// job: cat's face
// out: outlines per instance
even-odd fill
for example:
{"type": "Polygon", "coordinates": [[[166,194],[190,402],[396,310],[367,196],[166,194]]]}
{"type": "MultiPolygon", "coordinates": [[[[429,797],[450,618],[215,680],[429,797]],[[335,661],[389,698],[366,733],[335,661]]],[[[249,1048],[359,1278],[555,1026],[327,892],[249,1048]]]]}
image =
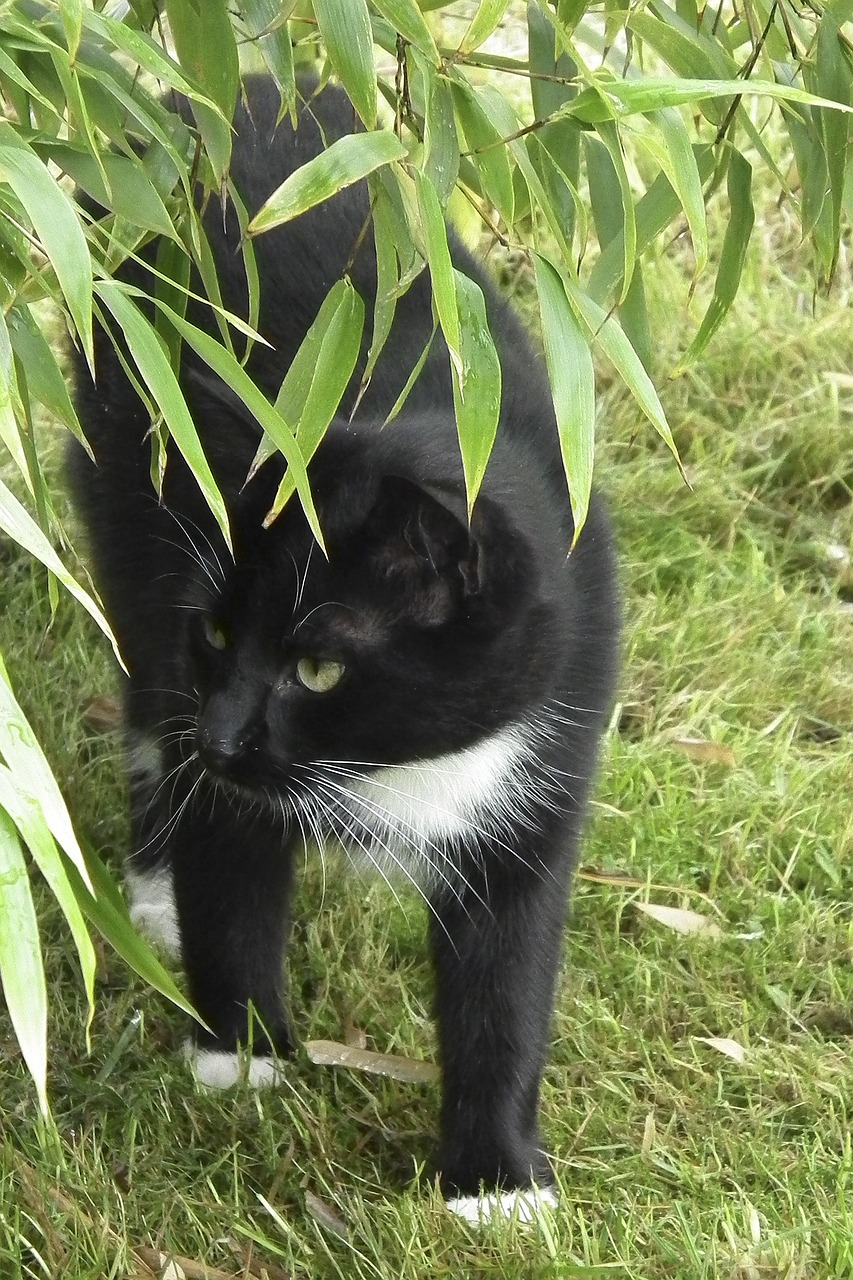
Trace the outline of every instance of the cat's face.
{"type": "Polygon", "coordinates": [[[522,545],[501,526],[501,516],[482,502],[470,528],[448,506],[407,480],[389,477],[377,485],[369,500],[336,496],[334,514],[321,515],[329,553],[328,560],[311,537],[295,502],[269,531],[252,533],[237,550],[236,563],[225,570],[223,584],[191,615],[189,655],[199,700],[197,746],[202,761],[215,778],[274,796],[290,790],[310,768],[328,763],[360,774],[382,765],[426,759],[466,746],[506,723],[529,698],[528,681],[540,678],[523,654],[535,584],[522,545]]]}

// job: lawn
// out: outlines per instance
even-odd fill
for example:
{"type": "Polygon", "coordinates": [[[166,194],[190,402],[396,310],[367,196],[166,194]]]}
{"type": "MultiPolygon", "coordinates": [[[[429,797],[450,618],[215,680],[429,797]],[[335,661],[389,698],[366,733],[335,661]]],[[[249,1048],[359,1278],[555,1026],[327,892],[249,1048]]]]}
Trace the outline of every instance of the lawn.
{"type": "MultiPolygon", "coordinates": [[[[590,1276],[764,1279],[853,1277],[850,1037],[853,1033],[853,345],[844,263],[830,299],[813,300],[804,256],[783,214],[768,208],[737,308],[697,368],[663,390],[691,490],[606,368],[601,368],[599,483],[609,497],[620,541],[625,597],[624,672],[575,893],[543,1099],[544,1125],[563,1199],[534,1229],[507,1224],[478,1233],[447,1215],[428,1178],[439,1090],[296,1061],[272,1094],[200,1092],[180,1058],[183,1018],[136,980],[106,947],[100,954],[97,1009],[87,1052],[84,1002],[69,940],[47,895],[42,908],[51,996],[50,1085],[56,1132],[44,1130],[7,1020],[0,1021],[2,1145],[0,1157],[0,1272],[5,1278],[158,1276],[157,1250],[181,1255],[185,1276],[449,1278],[590,1276]],[[645,902],[684,910],[698,931],[684,934],[640,909],[645,902]]],[[[291,956],[294,1021],[303,1039],[364,1037],[369,1048],[432,1060],[434,1051],[422,908],[401,891],[402,908],[381,883],[355,880],[307,859],[291,956]]],[[[117,868],[126,837],[119,739],[96,729],[101,702],[116,690],[108,648],[66,599],[51,622],[42,573],[10,544],[1,545],[0,640],[19,697],[49,752],[79,828],[117,868]]],[[[689,253],[677,242],[646,272],[659,382],[673,364],[688,331],[689,253]]],[[[516,263],[508,276],[523,305],[528,281],[516,263]]]]}

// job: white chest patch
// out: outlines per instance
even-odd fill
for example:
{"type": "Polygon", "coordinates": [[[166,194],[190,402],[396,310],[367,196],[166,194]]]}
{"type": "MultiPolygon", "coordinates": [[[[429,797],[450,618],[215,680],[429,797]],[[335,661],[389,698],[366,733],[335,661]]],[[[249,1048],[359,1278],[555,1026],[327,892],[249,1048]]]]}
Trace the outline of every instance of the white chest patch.
{"type": "Polygon", "coordinates": [[[529,751],[524,726],[508,726],[471,747],[428,760],[381,768],[367,777],[355,778],[350,774],[345,783],[336,782],[335,834],[355,858],[375,865],[384,874],[400,873],[425,888],[449,877],[459,846],[474,843],[476,836],[502,838],[507,832],[507,819],[524,812],[530,791],[526,763],[529,751]]]}

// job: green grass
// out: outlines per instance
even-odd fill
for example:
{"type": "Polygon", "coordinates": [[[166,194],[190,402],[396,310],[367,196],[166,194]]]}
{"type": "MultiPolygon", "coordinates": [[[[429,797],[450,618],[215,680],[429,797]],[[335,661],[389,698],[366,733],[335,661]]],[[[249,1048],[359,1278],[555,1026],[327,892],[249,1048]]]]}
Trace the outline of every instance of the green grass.
{"type": "MultiPolygon", "coordinates": [[[[7,1022],[0,1023],[2,1146],[0,1152],[0,1275],[67,1278],[149,1276],[131,1249],[161,1247],[235,1275],[362,1278],[615,1276],[803,1280],[853,1276],[850,1038],[853,1026],[853,393],[835,392],[825,373],[853,371],[853,330],[842,298],[819,304],[815,321],[797,252],[779,218],[766,221],[775,265],[755,263],[739,306],[697,369],[665,388],[666,405],[693,489],[685,488],[663,445],[645,428],[625,394],[602,369],[602,447],[597,464],[618,528],[626,596],[625,670],[576,891],[543,1100],[544,1126],[563,1197],[542,1231],[503,1226],[479,1235],[448,1217],[427,1178],[438,1105],[437,1086],[394,1083],[295,1061],[281,1090],[262,1096],[198,1092],[179,1056],[183,1020],[103,951],[90,1054],[83,1039],[84,1005],[69,943],[50,901],[42,902],[52,1006],[50,1087],[57,1132],[45,1134],[7,1022]],[[643,915],[632,904],[644,898],[713,917],[723,937],[680,936],[643,915]],[[731,749],[735,765],[695,762],[676,740],[709,739],[731,749]],[[745,1049],[740,1063],[700,1039],[733,1038],[745,1049]],[[601,872],[629,882],[601,884],[601,872]]],[[[403,913],[383,886],[330,874],[324,894],[317,867],[304,875],[291,958],[294,1017],[302,1038],[339,1037],[349,1023],[363,1030],[371,1047],[425,1058],[435,1053],[421,909],[406,897],[403,913]]],[[[108,652],[85,619],[64,600],[51,626],[40,572],[3,545],[0,638],[20,698],[46,744],[80,828],[117,864],[126,837],[117,741],[87,731],[81,710],[115,684],[108,652]]],[[[677,252],[648,273],[659,373],[673,365],[682,341],[690,262],[677,252]]]]}

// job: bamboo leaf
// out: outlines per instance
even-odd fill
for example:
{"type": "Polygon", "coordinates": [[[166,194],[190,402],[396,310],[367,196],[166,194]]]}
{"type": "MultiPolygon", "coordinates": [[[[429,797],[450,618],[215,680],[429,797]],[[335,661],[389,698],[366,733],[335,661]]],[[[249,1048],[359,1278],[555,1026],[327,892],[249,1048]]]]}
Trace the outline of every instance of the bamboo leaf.
{"type": "Polygon", "coordinates": [[[377,281],[370,346],[361,382],[359,397],[363,394],[370,382],[374,368],[390,333],[396,310],[399,280],[398,258],[395,243],[393,214],[389,207],[390,199],[384,186],[377,184],[373,190],[373,226],[375,246],[377,281]]]}
{"type": "Polygon", "coordinates": [[[663,108],[701,102],[707,99],[742,97],[765,97],[780,101],[790,101],[849,113],[853,108],[809,93],[796,87],[757,80],[656,80],[624,82],[602,75],[595,85],[585,89],[563,109],[564,114],[571,114],[588,123],[597,123],[610,119],[621,119],[634,114],[646,114],[663,108]]]}
{"type": "Polygon", "coordinates": [[[563,275],[563,283],[569,300],[579,320],[589,335],[590,342],[599,345],[617,370],[641,409],[670,449],[680,468],[680,461],[664,411],[656,391],[642,363],[614,315],[607,313],[569,279],[563,275]]]}
{"type": "Polygon", "coordinates": [[[65,859],[64,867],[83,914],[137,974],[179,1008],[204,1025],[186,996],[182,993],[149,946],[133,926],[123,899],[107,870],[91,848],[84,848],[86,879],[82,878],[76,866],[65,859]]]}
{"type": "MultiPolygon", "coordinates": [[[[531,73],[530,88],[535,119],[542,120],[553,115],[577,95],[577,86],[570,82],[577,76],[578,66],[564,50],[553,24],[553,17],[547,17],[538,4],[531,0],[527,9],[529,62],[531,73]]],[[[581,131],[576,121],[566,117],[546,126],[538,132],[539,145],[558,171],[555,175],[549,165],[540,165],[539,171],[556,213],[565,227],[567,238],[572,239],[578,202],[575,195],[579,182],[580,142],[581,131]]]]}
{"type": "Polygon", "coordinates": [[[230,547],[229,519],[225,504],[208,462],[176,376],[170,364],[166,350],[153,325],[142,312],[122,285],[113,281],[98,281],[97,294],[109,309],[120,327],[137,368],[184,458],[230,547]]]}
{"type": "Polygon", "coordinates": [[[464,392],[465,371],[460,349],[461,340],[454,272],[449,249],[444,219],[435,189],[427,176],[416,171],[415,181],[426,252],[432,286],[433,302],[449,352],[452,366],[459,380],[460,388],[464,392]]]}
{"type": "Polygon", "coordinates": [[[452,81],[452,89],[457,116],[471,158],[476,168],[484,192],[489,197],[508,226],[512,225],[514,218],[514,197],[512,173],[506,145],[501,143],[499,134],[478,102],[475,91],[459,76],[452,81]]]}
{"type": "Polygon", "coordinates": [[[167,11],[171,33],[180,63],[197,83],[204,86],[211,99],[217,104],[226,120],[230,121],[233,114],[239,81],[239,69],[237,49],[226,0],[167,0],[167,11]]]}
{"type": "MultiPolygon", "coordinates": [[[[849,122],[846,116],[836,111],[823,109],[818,113],[829,182],[829,194],[831,217],[829,236],[831,248],[827,274],[829,280],[833,276],[838,255],[841,230],[841,218],[848,151],[849,122]]],[[[807,82],[826,99],[850,107],[853,72],[841,49],[839,24],[831,11],[824,10],[818,28],[814,71],[809,76],[807,82]]]]}
{"type": "Polygon", "coordinates": [[[100,205],[136,226],[173,239],[177,236],[172,221],[158,192],[139,159],[132,159],[109,152],[99,155],[97,160],[82,147],[73,147],[60,141],[34,142],[34,150],[45,162],[52,161],[67,174],[100,205]]]}
{"type": "Polygon", "coordinates": [[[59,0],[60,17],[66,38],[69,58],[72,64],[76,58],[82,31],[84,6],[82,0],[59,0]]]}
{"type": "Polygon", "coordinates": [[[50,832],[81,874],[85,876],[85,864],[66,806],[49,765],[29,724],[14,695],[4,663],[0,657],[0,753],[8,767],[16,777],[26,779],[27,793],[38,804],[50,832]]]}
{"type": "Polygon", "coordinates": [[[31,220],[40,242],[53,268],[88,360],[93,362],[92,315],[92,271],[89,253],[75,208],[71,200],[51,176],[37,155],[21,140],[8,122],[0,121],[0,174],[9,184],[31,220]]]}
{"type": "Polygon", "coordinates": [[[752,175],[751,164],[738,152],[732,149],[727,179],[727,187],[730,210],[712,300],[689,349],[679,363],[672,376],[679,376],[701,354],[729,311],[738,290],[754,221],[754,212],[751,193],[752,175]]]}
{"type": "MultiPolygon", "coordinates": [[[[332,303],[327,309],[328,319],[315,335],[313,326],[299,351],[314,356],[310,382],[303,395],[304,384],[288,383],[293,367],[289,370],[276,401],[276,407],[286,420],[297,421],[295,433],[303,458],[308,462],[321,442],[352,376],[360,349],[364,322],[364,303],[349,281],[338,281],[323,304],[332,303]]],[[[288,470],[281,481],[272,506],[265,520],[265,525],[273,522],[295,490],[292,472],[288,470]]]]}
{"type": "Polygon", "coordinates": [[[661,164],[671,185],[678,196],[689,225],[696,262],[696,273],[701,273],[708,264],[708,235],[702,184],[694,152],[687,129],[680,115],[673,109],[664,109],[650,115],[651,121],[661,133],[666,149],[668,161],[661,164]]]}
{"type": "Polygon", "coordinates": [[[457,309],[460,329],[460,351],[464,369],[464,388],[454,369],[453,390],[457,430],[465,479],[469,519],[482,482],[497,431],[501,405],[501,366],[489,329],[482,289],[473,281],[454,268],[457,309]]]}
{"type": "Polygon", "coordinates": [[[0,311],[0,438],[24,479],[31,494],[34,490],[27,455],[15,410],[15,402],[20,400],[17,384],[15,364],[10,335],[5,316],[0,311]]]}
{"type": "MultiPolygon", "coordinates": [[[[637,250],[640,255],[654,238],[678,216],[680,202],[666,175],[660,173],[636,206],[637,250]]],[[[587,287],[588,295],[600,304],[609,298],[617,284],[624,257],[620,233],[602,252],[592,271],[587,287]]],[[[709,144],[694,147],[700,179],[706,181],[714,169],[714,152],[709,144]]]]}
{"type": "Polygon", "coordinates": [[[362,179],[382,166],[405,157],[407,149],[391,131],[380,130],[373,132],[349,135],[335,141],[328,148],[295,171],[277,188],[251,220],[247,229],[250,236],[261,234],[296,217],[333,196],[338,191],[362,179]]]}
{"type": "Polygon", "coordinates": [[[371,131],[375,128],[377,111],[376,82],[373,49],[373,40],[367,0],[314,0],[314,11],[328,57],[366,128],[371,131]]]}
{"type": "Polygon", "coordinates": [[[593,471],[595,412],[595,376],[589,344],[568,301],[561,276],[548,260],[537,253],[535,257],[535,270],[546,362],[550,380],[563,462],[568,484],[574,525],[573,546],[579,537],[588,513],[593,471]]]}
{"type": "Polygon", "coordinates": [[[111,642],[118,656],[118,652],[107,620],[90,596],[67,570],[41,529],[0,478],[0,529],[36,558],[41,561],[74,598],[80,602],[111,642]]]}
{"type": "Polygon", "coordinates": [[[305,461],[290,427],[254,383],[233,354],[227,350],[208,334],[195,326],[170,308],[161,299],[155,299],[156,305],[161,308],[184,339],[202,359],[242,401],[283,455],[292,473],[296,490],[310,527],[321,548],[325,545],[310,490],[305,461]]]}
{"type": "Polygon", "coordinates": [[[494,31],[502,19],[508,7],[508,0],[481,0],[459,45],[459,54],[466,54],[478,49],[494,31]]]}
{"type": "Polygon", "coordinates": [[[281,0],[239,0],[239,8],[249,37],[257,42],[266,65],[279,88],[282,104],[282,113],[294,113],[297,99],[293,50],[287,21],[280,21],[283,10],[281,0]]]}
{"type": "Polygon", "coordinates": [[[625,166],[619,134],[615,124],[605,120],[599,124],[597,132],[602,143],[608,152],[617,181],[622,212],[622,227],[623,263],[621,293],[618,301],[623,301],[630,287],[636,261],[637,233],[633,196],[625,166]]]}
{"type": "Polygon", "coordinates": [[[67,920],[78,955],[88,1004],[87,1032],[94,1010],[94,984],[96,968],[96,958],[93,946],[75,895],[65,870],[61,856],[36,798],[26,792],[27,776],[19,771],[15,773],[4,767],[0,767],[0,810],[5,810],[15,825],[67,920]]]}
{"type": "Polygon", "coordinates": [[[18,836],[10,817],[0,808],[0,896],[2,900],[2,917],[0,921],[0,976],[8,1010],[20,1048],[35,1083],[43,1116],[48,1114],[46,1083],[47,1061],[47,995],[37,921],[32,899],[30,882],[18,836]]]}
{"type": "Polygon", "coordinates": [[[430,74],[425,119],[423,169],[434,186],[441,205],[445,207],[457,181],[460,161],[460,152],[453,106],[453,98],[449,82],[442,75],[430,74]]]}
{"type": "Polygon", "coordinates": [[[374,0],[375,7],[381,13],[400,35],[423,54],[437,67],[440,62],[440,57],[432,34],[414,0],[374,0]]]}

